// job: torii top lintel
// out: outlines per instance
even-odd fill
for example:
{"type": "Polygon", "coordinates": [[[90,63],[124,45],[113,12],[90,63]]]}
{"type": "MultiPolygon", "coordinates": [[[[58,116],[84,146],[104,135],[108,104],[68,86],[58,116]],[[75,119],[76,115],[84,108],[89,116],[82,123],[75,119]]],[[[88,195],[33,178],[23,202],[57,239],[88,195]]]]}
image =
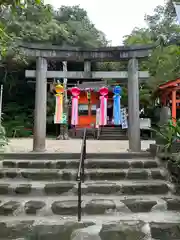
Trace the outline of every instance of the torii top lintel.
{"type": "Polygon", "coordinates": [[[146,58],[150,56],[152,49],[156,46],[152,45],[144,45],[142,46],[138,45],[128,46],[110,47],[106,47],[87,49],[79,48],[77,47],[61,46],[49,44],[29,43],[20,43],[18,45],[21,50],[24,54],[26,56],[30,58],[41,57],[43,57],[49,59],[58,59],[64,61],[112,61],[127,60],[133,58],[146,58]]]}

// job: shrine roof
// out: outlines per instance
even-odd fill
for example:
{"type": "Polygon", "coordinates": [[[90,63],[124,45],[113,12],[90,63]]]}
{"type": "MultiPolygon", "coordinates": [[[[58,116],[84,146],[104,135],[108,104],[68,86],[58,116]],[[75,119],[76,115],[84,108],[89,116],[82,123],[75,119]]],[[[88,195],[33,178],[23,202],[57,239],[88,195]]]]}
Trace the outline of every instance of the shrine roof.
{"type": "MultiPolygon", "coordinates": [[[[115,86],[118,84],[110,85],[106,83],[108,82],[104,81],[98,81],[94,82],[84,82],[80,84],[77,84],[76,88],[77,86],[80,90],[81,88],[81,91],[87,91],[85,90],[90,89],[95,92],[99,92],[100,88],[105,87],[107,87],[110,92],[112,92],[114,87],[115,86]]],[[[71,88],[68,88],[69,91],[72,87],[69,87],[71,88]]]]}
{"type": "Polygon", "coordinates": [[[80,89],[93,88],[91,89],[99,88],[103,87],[107,85],[105,81],[95,81],[93,82],[84,82],[80,84],[77,85],[77,87],[79,87],[80,89]]]}
{"type": "Polygon", "coordinates": [[[171,88],[179,87],[180,85],[180,78],[177,78],[177,79],[169,81],[163,84],[162,83],[159,87],[159,90],[171,88]]]}

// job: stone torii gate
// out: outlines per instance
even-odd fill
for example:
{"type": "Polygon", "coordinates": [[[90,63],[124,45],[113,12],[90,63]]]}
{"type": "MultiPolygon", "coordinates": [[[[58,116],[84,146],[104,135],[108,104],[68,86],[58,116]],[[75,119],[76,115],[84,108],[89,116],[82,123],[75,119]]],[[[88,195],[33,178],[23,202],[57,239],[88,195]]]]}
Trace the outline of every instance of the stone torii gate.
{"type": "Polygon", "coordinates": [[[129,149],[134,152],[138,152],[141,150],[140,135],[139,106],[139,78],[143,80],[147,80],[149,76],[148,72],[138,72],[138,59],[147,58],[154,47],[154,45],[121,47],[109,47],[94,49],[85,49],[69,47],[64,48],[56,45],[45,45],[41,44],[21,43],[19,46],[24,55],[29,58],[36,59],[36,71],[28,70],[26,72],[26,77],[31,78],[36,78],[35,105],[34,130],[33,147],[33,151],[44,152],[46,147],[46,115],[47,93],[47,78],[67,78],[83,79],[116,78],[124,80],[128,78],[128,107],[129,125],[128,129],[129,135],[129,149]],[[53,71],[47,71],[47,59],[57,59],[61,61],[75,61],[84,62],[84,72],[53,71]],[[128,72],[103,72],[99,71],[95,72],[91,72],[91,62],[113,61],[116,62],[121,61],[128,61],[128,72]]]}

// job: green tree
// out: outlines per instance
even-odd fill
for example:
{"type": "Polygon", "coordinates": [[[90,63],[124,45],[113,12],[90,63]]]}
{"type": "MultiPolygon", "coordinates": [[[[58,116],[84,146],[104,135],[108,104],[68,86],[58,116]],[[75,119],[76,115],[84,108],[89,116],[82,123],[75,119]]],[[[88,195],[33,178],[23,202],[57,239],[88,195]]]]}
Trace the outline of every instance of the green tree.
{"type": "MultiPolygon", "coordinates": [[[[0,0],[0,19],[1,17],[0,24],[0,51],[1,55],[4,55],[6,53],[7,47],[15,40],[11,37],[13,36],[8,35],[7,31],[6,30],[6,25],[9,20],[9,15],[8,13],[10,12],[14,14],[21,14],[22,9],[27,8],[29,4],[32,4],[32,0],[22,0],[24,1],[18,0],[0,0]]],[[[33,0],[33,4],[35,5],[39,5],[41,2],[41,0],[33,0]]]]}
{"type": "MultiPolygon", "coordinates": [[[[3,109],[4,115],[4,120],[8,135],[12,137],[15,130],[16,132],[16,136],[27,136],[27,134],[31,134],[33,120],[34,104],[34,93],[35,89],[33,84],[27,84],[27,81],[24,76],[25,69],[35,69],[35,62],[28,60],[25,65],[19,52],[9,51],[12,47],[16,48],[16,41],[36,42],[57,44],[63,46],[67,45],[87,48],[103,46],[107,44],[107,42],[104,34],[95,27],[88,17],[86,12],[78,6],[68,7],[63,6],[57,11],[54,10],[52,6],[43,4],[43,2],[36,4],[31,0],[26,7],[18,9],[14,14],[12,8],[0,15],[0,20],[6,27],[6,34],[13,40],[9,42],[8,53],[3,60],[1,65],[0,78],[4,85],[4,93],[3,101],[4,105],[3,109]]],[[[48,127],[54,127],[51,123],[54,110],[54,97],[48,93],[48,127]]],[[[57,61],[48,61],[48,68],[55,70],[60,68],[62,63],[57,61]]],[[[83,69],[83,64],[77,63],[69,63],[71,70],[83,69]]]]}
{"type": "MultiPolygon", "coordinates": [[[[141,44],[152,43],[159,39],[160,39],[162,36],[165,42],[165,46],[160,46],[154,49],[148,61],[143,62],[143,67],[149,70],[151,76],[149,83],[154,90],[156,90],[159,84],[166,81],[174,79],[178,77],[180,73],[180,47],[176,45],[176,42],[171,40],[180,37],[180,26],[176,23],[175,19],[176,17],[174,7],[172,1],[168,1],[164,6],[157,6],[154,11],[154,14],[145,16],[145,19],[147,23],[148,27],[143,29],[137,29],[133,30],[131,34],[125,37],[124,42],[126,44],[141,44]]],[[[142,69],[142,62],[140,66],[142,69]]]]}
{"type": "Polygon", "coordinates": [[[161,45],[157,47],[152,51],[151,55],[147,61],[140,61],[139,64],[140,70],[148,70],[151,76],[148,82],[144,85],[140,87],[140,101],[145,107],[150,108],[154,107],[155,100],[157,96],[156,92],[159,85],[164,82],[175,79],[180,76],[180,48],[177,43],[180,35],[180,27],[176,21],[176,15],[173,2],[170,0],[163,6],[157,6],[154,11],[153,15],[146,15],[145,20],[147,24],[147,28],[136,28],[128,35],[124,37],[124,44],[127,45],[138,44],[140,45],[152,43],[156,44],[158,39],[161,45]]]}

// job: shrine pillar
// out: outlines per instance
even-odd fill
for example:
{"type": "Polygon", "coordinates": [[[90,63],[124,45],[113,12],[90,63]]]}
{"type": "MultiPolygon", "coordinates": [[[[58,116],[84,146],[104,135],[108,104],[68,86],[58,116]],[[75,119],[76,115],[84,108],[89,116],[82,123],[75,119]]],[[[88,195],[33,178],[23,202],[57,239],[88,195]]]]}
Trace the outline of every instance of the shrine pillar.
{"type": "Polygon", "coordinates": [[[138,64],[138,60],[135,58],[131,59],[130,58],[128,65],[128,124],[129,144],[129,150],[133,152],[140,152],[141,150],[140,130],[139,108],[139,93],[138,64]]]}
{"type": "Polygon", "coordinates": [[[177,108],[176,103],[176,90],[173,90],[172,93],[172,119],[175,124],[176,122],[176,113],[177,109],[175,108],[177,108]]]}
{"type": "Polygon", "coordinates": [[[35,104],[34,121],[34,125],[33,144],[33,151],[40,152],[41,152],[45,151],[46,145],[46,118],[47,98],[47,77],[46,79],[47,71],[47,61],[45,58],[39,57],[36,60],[36,79],[35,98],[35,104]]]}

